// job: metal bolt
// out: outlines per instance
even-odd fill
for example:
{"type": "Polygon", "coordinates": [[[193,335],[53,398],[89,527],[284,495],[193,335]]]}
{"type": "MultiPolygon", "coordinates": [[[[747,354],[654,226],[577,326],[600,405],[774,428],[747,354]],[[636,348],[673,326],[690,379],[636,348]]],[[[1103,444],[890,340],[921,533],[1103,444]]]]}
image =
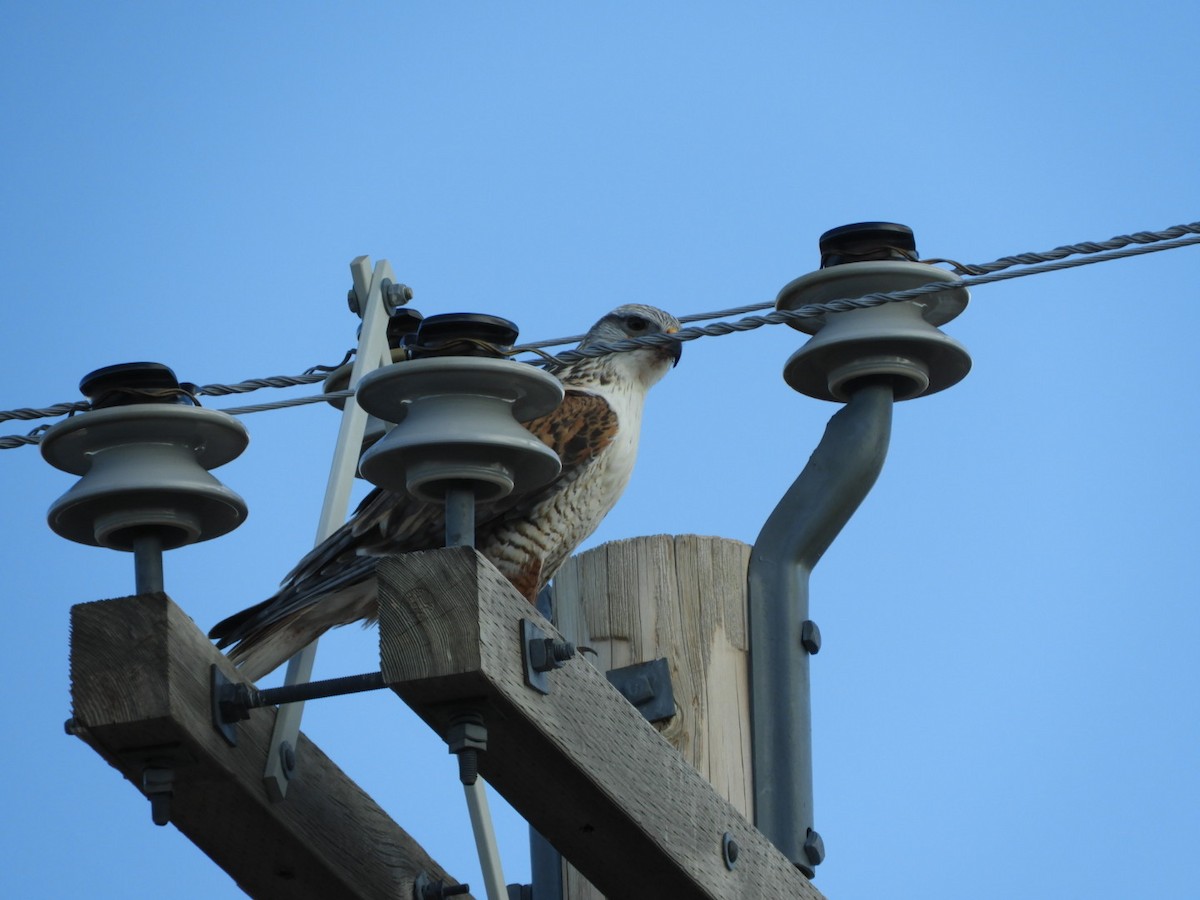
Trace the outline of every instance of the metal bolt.
{"type": "MultiPolygon", "coordinates": [[[[412,299],[413,291],[408,285],[394,283],[386,278],[381,286],[381,296],[390,315],[397,308],[402,306],[412,299]]],[[[347,294],[347,300],[350,311],[357,316],[362,314],[361,305],[355,289],[351,288],[347,294]]]]}
{"type": "Polygon", "coordinates": [[[279,748],[280,761],[285,777],[290,778],[294,771],[296,766],[296,754],[293,745],[287,741],[282,741],[279,748]]]}
{"type": "Polygon", "coordinates": [[[733,870],[736,864],[740,851],[738,845],[729,831],[723,835],[722,844],[722,849],[724,862],[727,869],[733,870]]]}
{"type": "Polygon", "coordinates": [[[573,643],[567,641],[550,638],[532,639],[529,643],[529,654],[531,667],[537,672],[547,672],[561,667],[575,655],[576,649],[573,643]]]}
{"type": "Polygon", "coordinates": [[[381,286],[382,298],[390,314],[397,308],[407,303],[413,296],[413,291],[408,285],[395,283],[385,278],[381,286]]]}
{"type": "Polygon", "coordinates": [[[228,724],[250,719],[250,709],[263,705],[257,696],[258,691],[249,685],[240,682],[225,685],[219,698],[218,705],[222,721],[228,724]]]}
{"type": "Polygon", "coordinates": [[[808,828],[803,848],[806,857],[813,866],[819,865],[825,857],[825,848],[821,837],[818,832],[813,829],[808,828]]]}
{"type": "Polygon", "coordinates": [[[464,710],[455,714],[451,719],[445,737],[451,753],[457,753],[466,749],[487,750],[487,729],[482,714],[475,710],[464,710]]]}
{"type": "Polygon", "coordinates": [[[815,622],[811,620],[806,620],[802,623],[800,640],[801,644],[810,655],[815,655],[820,651],[821,645],[821,633],[819,628],[815,622]]]}
{"type": "Polygon", "coordinates": [[[162,827],[170,823],[171,793],[163,793],[161,794],[155,794],[150,797],[152,820],[155,825],[162,827]]]}
{"type": "Polygon", "coordinates": [[[465,785],[471,785],[476,782],[478,775],[478,753],[487,749],[487,729],[482,715],[477,710],[461,710],[453,716],[445,736],[450,752],[458,756],[460,782],[465,785]]]}
{"type": "Polygon", "coordinates": [[[173,769],[163,766],[149,766],[142,771],[142,787],[151,804],[152,820],[156,826],[166,826],[170,821],[170,809],[173,790],[174,773],[173,769]]]}
{"type": "Polygon", "coordinates": [[[465,749],[457,752],[459,768],[459,775],[460,781],[464,786],[474,785],[478,778],[478,751],[474,749],[465,749]]]}
{"type": "Polygon", "coordinates": [[[414,900],[443,900],[448,897],[468,894],[470,890],[469,884],[457,884],[448,886],[440,879],[435,880],[430,878],[426,872],[420,872],[414,882],[413,889],[414,900]]]}

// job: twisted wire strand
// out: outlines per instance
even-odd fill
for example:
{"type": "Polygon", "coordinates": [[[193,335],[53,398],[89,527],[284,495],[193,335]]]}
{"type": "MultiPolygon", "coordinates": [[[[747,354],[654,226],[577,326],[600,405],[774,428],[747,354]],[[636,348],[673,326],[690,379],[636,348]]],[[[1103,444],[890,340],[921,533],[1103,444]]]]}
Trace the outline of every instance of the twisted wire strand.
{"type": "MultiPolygon", "coordinates": [[[[323,381],[328,373],[337,367],[319,365],[312,367],[301,375],[289,376],[273,376],[248,380],[232,384],[213,384],[201,386],[189,386],[189,393],[199,396],[224,396],[249,392],[263,388],[284,388],[310,384],[323,381]]],[[[5,411],[0,411],[0,422],[11,420],[32,420],[72,414],[90,409],[91,405],[87,400],[62,403],[43,408],[24,408],[5,411]]]]}
{"type": "MultiPolygon", "coordinates": [[[[683,324],[750,313],[773,307],[775,301],[767,301],[712,312],[689,314],[677,318],[683,324]]],[[[586,335],[582,334],[535,341],[514,346],[510,352],[513,355],[529,352],[537,353],[542,348],[564,345],[570,343],[577,343],[583,340],[586,335]]]]}
{"type": "Polygon", "coordinates": [[[291,376],[273,376],[264,378],[250,379],[233,384],[213,384],[196,387],[196,393],[205,396],[224,396],[249,392],[268,387],[273,388],[283,388],[311,384],[325,380],[327,372],[316,372],[310,369],[306,374],[291,376]]]}
{"type": "Polygon", "coordinates": [[[347,390],[343,390],[313,395],[308,395],[289,399],[239,407],[224,408],[220,411],[233,415],[245,415],[265,411],[294,407],[346,398],[353,396],[355,391],[347,390]]]}
{"type": "Polygon", "coordinates": [[[1150,245],[1129,246],[1074,259],[1053,260],[1020,269],[1008,268],[1004,270],[942,282],[935,282],[902,291],[873,293],[854,298],[842,298],[789,310],[777,310],[765,315],[752,315],[730,322],[719,322],[704,326],[685,328],[673,334],[660,333],[608,343],[599,343],[587,348],[566,351],[554,356],[554,365],[564,365],[584,359],[600,357],[613,352],[624,352],[647,346],[661,346],[675,342],[685,342],[708,336],[717,336],[756,329],[765,325],[788,324],[834,312],[841,312],[878,306],[888,303],[910,300],[953,289],[992,283],[1173,249],[1200,243],[1200,232],[1150,245]]]}
{"type": "MultiPolygon", "coordinates": [[[[1127,235],[1119,235],[1104,241],[1064,245],[1049,251],[1024,253],[1000,258],[992,262],[980,264],[963,264],[940,258],[920,260],[926,264],[949,263],[958,275],[984,275],[1021,265],[1058,261],[1067,256],[1079,254],[1097,254],[1126,247],[1132,244],[1150,244],[1169,241],[1190,234],[1200,234],[1200,221],[1173,226],[1159,231],[1142,231],[1127,235]]],[[[680,317],[679,321],[684,324],[752,313],[775,307],[774,300],[680,317]]],[[[585,335],[575,335],[526,343],[513,348],[514,353],[579,342],[585,335]]]]}
{"type": "Polygon", "coordinates": [[[90,409],[90,403],[86,401],[77,401],[75,402],[66,402],[43,408],[22,408],[0,412],[0,421],[19,420],[33,420],[50,417],[56,417],[90,409]]]}
{"type": "MultiPolygon", "coordinates": [[[[1193,222],[1154,232],[1142,231],[1127,235],[1119,235],[1104,241],[1094,242],[1083,242],[1061,246],[1052,250],[1039,253],[1026,253],[1003,257],[990,263],[969,265],[955,264],[957,274],[980,275],[996,272],[1019,265],[1026,265],[1057,260],[1076,254],[1097,254],[1126,247],[1132,244],[1149,244],[1168,241],[1191,234],[1200,234],[1200,222],[1193,222]]],[[[925,262],[951,262],[947,260],[934,259],[925,262]]]]}
{"type": "MultiPolygon", "coordinates": [[[[1039,253],[1018,254],[980,265],[951,263],[962,277],[948,282],[936,282],[903,291],[874,293],[854,298],[841,298],[792,310],[776,310],[764,315],[748,315],[731,322],[716,322],[706,326],[685,328],[674,334],[656,334],[567,351],[552,357],[539,349],[582,340],[583,335],[532,342],[512,348],[507,355],[533,352],[541,358],[540,365],[559,366],[612,353],[752,330],[768,325],[794,323],[807,318],[913,299],[961,287],[969,287],[1200,244],[1200,222],[1179,225],[1160,231],[1120,235],[1103,242],[1082,242],[1039,253]],[[1063,257],[1084,254],[1075,260],[1063,257]]],[[[233,384],[212,384],[195,388],[195,395],[220,396],[250,392],[264,387],[283,388],[316,383],[338,366],[317,365],[296,376],[275,376],[247,380],[233,384]]],[[[352,391],[341,391],[221,410],[230,414],[239,415],[311,404],[350,396],[352,391]]],[[[91,408],[85,400],[38,409],[29,407],[0,412],[0,421],[34,419],[67,415],[91,408]]],[[[773,301],[680,317],[681,324],[754,312],[774,306],[773,301]]],[[[0,450],[39,443],[46,424],[26,435],[0,436],[0,450]]],[[[339,365],[344,365],[354,353],[350,350],[339,365]]],[[[951,262],[946,260],[928,260],[924,262],[951,262]]]]}
{"type": "Polygon", "coordinates": [[[0,437],[0,449],[14,449],[22,446],[31,445],[38,445],[41,441],[41,437],[40,433],[31,433],[27,435],[12,435],[0,437]]]}
{"type": "MultiPolygon", "coordinates": [[[[220,409],[229,415],[246,415],[258,412],[295,407],[347,398],[355,393],[349,389],[314,395],[309,395],[266,403],[220,409]]],[[[44,424],[25,435],[11,435],[0,437],[0,450],[9,449],[30,445],[35,445],[41,442],[42,433],[50,428],[50,424],[44,424]]],[[[84,411],[90,408],[90,404],[84,402],[79,404],[61,404],[65,406],[75,406],[79,408],[70,411],[84,411]]],[[[235,390],[227,393],[237,393],[235,390]]]]}

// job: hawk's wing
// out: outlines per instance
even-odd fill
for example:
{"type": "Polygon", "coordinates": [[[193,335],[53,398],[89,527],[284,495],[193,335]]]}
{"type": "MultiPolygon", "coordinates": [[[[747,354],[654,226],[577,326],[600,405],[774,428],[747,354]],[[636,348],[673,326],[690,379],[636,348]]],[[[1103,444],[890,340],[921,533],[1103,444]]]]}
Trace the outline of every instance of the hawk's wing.
{"type": "MultiPolygon", "coordinates": [[[[277,594],[216,624],[208,635],[222,648],[241,641],[234,655],[242,655],[265,634],[320,601],[374,577],[375,557],[444,546],[444,506],[416,499],[410,495],[377,488],[366,496],[350,520],[307,554],[285,578],[277,594]]],[[[546,498],[579,476],[590,461],[613,441],[618,426],[617,415],[602,396],[567,388],[563,402],[555,411],[526,423],[528,429],[561,457],[563,469],[555,480],[531,494],[479,504],[476,510],[476,533],[483,533],[498,523],[526,515],[546,498]]],[[[344,624],[362,617],[361,607],[356,605],[339,624],[344,624]]],[[[327,610],[324,619],[337,615],[335,610],[327,610]]],[[[375,617],[372,601],[369,618],[375,617]]]]}

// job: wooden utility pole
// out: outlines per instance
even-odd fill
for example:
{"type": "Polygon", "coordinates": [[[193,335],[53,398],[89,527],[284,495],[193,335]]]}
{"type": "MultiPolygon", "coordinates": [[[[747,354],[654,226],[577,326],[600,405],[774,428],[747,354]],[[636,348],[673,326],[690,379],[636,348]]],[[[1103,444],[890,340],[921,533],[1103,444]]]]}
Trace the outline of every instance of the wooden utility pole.
{"type": "MultiPolygon", "coordinates": [[[[596,650],[585,657],[603,672],[661,658],[667,659],[675,702],[675,715],[654,726],[715,789],[748,819],[753,820],[752,754],[750,745],[746,573],[751,547],[740,542],[716,537],[658,535],[608,543],[572,558],[559,572],[554,583],[556,616],[565,633],[576,643],[596,650]]],[[[592,900],[602,896],[573,866],[563,861],[564,900],[592,900]]]]}

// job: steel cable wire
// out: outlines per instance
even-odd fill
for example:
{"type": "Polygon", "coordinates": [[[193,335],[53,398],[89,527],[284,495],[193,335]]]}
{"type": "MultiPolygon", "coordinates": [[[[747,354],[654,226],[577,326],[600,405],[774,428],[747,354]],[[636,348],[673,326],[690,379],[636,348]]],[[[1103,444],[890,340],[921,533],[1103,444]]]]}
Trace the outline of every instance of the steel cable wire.
{"type": "MultiPolygon", "coordinates": [[[[674,334],[649,335],[562,353],[555,356],[539,352],[541,348],[581,341],[582,335],[532,342],[514,347],[507,355],[532,352],[543,358],[537,363],[552,366],[634,349],[752,330],[768,325],[796,323],[802,319],[907,300],[947,290],[974,286],[1200,244],[1200,221],[1152,232],[1146,231],[1117,236],[1104,241],[1069,244],[1045,252],[1016,254],[983,264],[965,265],[942,259],[924,261],[949,263],[964,277],[948,282],[935,282],[904,291],[876,293],[854,298],[844,298],[790,310],[776,310],[765,315],[746,315],[738,320],[682,329],[674,334]],[[1078,259],[1064,258],[1080,254],[1078,259]]],[[[321,382],[335,366],[318,365],[299,375],[250,379],[233,384],[213,384],[196,387],[195,395],[224,396],[253,391],[264,387],[283,388],[321,382]]],[[[72,414],[91,408],[85,400],[39,408],[22,408],[0,412],[0,421],[37,419],[72,414]]],[[[353,392],[341,391],[221,410],[236,415],[306,405],[349,396],[353,392]]],[[[772,301],[680,317],[681,324],[756,312],[774,306],[772,301]]],[[[40,433],[50,426],[42,425],[26,435],[0,436],[0,450],[40,443],[40,433]]],[[[349,352],[339,366],[351,357],[349,352]]]]}

